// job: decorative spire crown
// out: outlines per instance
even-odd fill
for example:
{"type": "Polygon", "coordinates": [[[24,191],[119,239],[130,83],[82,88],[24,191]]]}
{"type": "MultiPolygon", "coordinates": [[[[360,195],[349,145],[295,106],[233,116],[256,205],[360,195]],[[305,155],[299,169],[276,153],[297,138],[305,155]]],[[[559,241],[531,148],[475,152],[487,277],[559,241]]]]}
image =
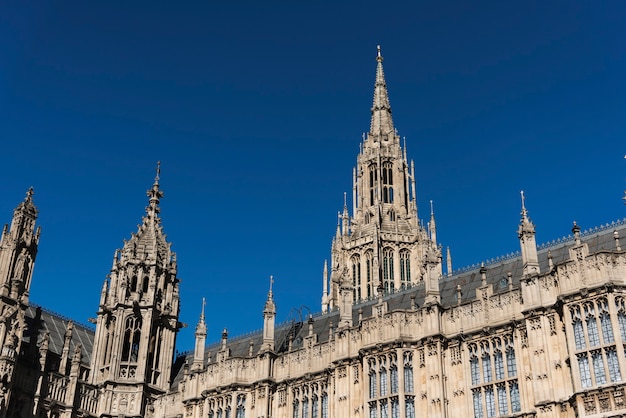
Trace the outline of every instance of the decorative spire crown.
{"type": "Polygon", "coordinates": [[[391,114],[391,110],[385,78],[382,64],[383,60],[381,53],[380,46],[377,46],[377,66],[376,77],[373,101],[371,122],[370,127],[370,135],[379,140],[388,139],[388,135],[395,136],[395,131],[391,114]]]}
{"type": "Polygon", "coordinates": [[[147,195],[149,198],[149,205],[146,210],[147,213],[150,218],[156,218],[159,212],[160,212],[159,203],[164,194],[159,188],[160,172],[160,161],[157,162],[156,174],[154,182],[152,188],[147,191],[147,195]]]}

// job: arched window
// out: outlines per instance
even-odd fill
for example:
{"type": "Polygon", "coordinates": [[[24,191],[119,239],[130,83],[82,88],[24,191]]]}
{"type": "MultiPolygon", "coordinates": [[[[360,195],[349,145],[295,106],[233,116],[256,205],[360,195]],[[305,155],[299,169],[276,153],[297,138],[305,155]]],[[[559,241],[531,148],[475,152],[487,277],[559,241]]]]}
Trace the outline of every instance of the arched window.
{"type": "Polygon", "coordinates": [[[237,396],[237,403],[236,418],[245,418],[245,402],[246,398],[245,395],[241,394],[237,396]]]}
{"type": "Polygon", "coordinates": [[[383,251],[383,285],[385,294],[393,293],[394,289],[394,266],[393,268],[394,260],[394,252],[392,248],[385,248],[383,251]]]}
{"type": "Polygon", "coordinates": [[[394,210],[392,209],[390,209],[389,214],[389,220],[393,222],[396,220],[396,215],[394,210]]]}
{"type": "Polygon", "coordinates": [[[410,268],[410,251],[406,250],[402,250],[400,253],[400,274],[401,284],[404,288],[409,285],[411,280],[410,275],[411,275],[410,268]]]}
{"type": "Polygon", "coordinates": [[[133,275],[131,279],[130,287],[130,291],[132,292],[136,292],[137,290],[137,282],[138,280],[136,275],[133,275]]]}
{"type": "Polygon", "coordinates": [[[382,166],[382,175],[383,197],[383,203],[393,203],[393,179],[392,162],[384,162],[382,166]]]}
{"type": "Polygon", "coordinates": [[[377,165],[373,164],[369,166],[369,181],[370,201],[370,205],[374,205],[376,194],[377,196],[378,178],[378,174],[377,165]]]}
{"type": "Polygon", "coordinates": [[[351,258],[352,268],[352,273],[353,295],[353,301],[355,302],[361,300],[362,296],[361,295],[361,270],[360,259],[359,255],[355,255],[351,258]]]}
{"type": "Polygon", "coordinates": [[[412,356],[412,352],[406,352],[403,354],[404,382],[404,389],[405,393],[411,393],[414,391],[413,380],[413,373],[412,356]]]}
{"type": "Polygon", "coordinates": [[[105,350],[103,358],[103,364],[105,365],[109,363],[111,357],[113,340],[113,336],[115,329],[115,317],[111,317],[111,319],[107,321],[106,325],[106,329],[105,331],[106,335],[105,350]]]}
{"type": "Polygon", "coordinates": [[[138,358],[141,335],[141,317],[131,316],[126,320],[122,353],[122,361],[137,362],[138,358]]]}
{"type": "Polygon", "coordinates": [[[142,285],[142,291],[144,294],[148,292],[149,284],[149,278],[148,276],[144,276],[143,278],[142,285]]]}
{"type": "Polygon", "coordinates": [[[372,275],[373,271],[372,268],[373,256],[373,252],[369,250],[366,254],[366,267],[367,289],[367,297],[369,300],[372,296],[373,289],[372,286],[372,275]]]}
{"type": "Polygon", "coordinates": [[[297,399],[296,398],[293,402],[293,418],[299,418],[299,400],[297,399]]]}

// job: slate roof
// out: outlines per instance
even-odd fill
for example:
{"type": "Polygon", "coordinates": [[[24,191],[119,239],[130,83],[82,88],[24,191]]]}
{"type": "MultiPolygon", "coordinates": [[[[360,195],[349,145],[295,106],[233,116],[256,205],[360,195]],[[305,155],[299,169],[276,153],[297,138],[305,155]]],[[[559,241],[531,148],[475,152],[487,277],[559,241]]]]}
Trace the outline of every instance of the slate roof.
{"type": "MultiPolygon", "coordinates": [[[[26,316],[27,330],[25,333],[24,341],[29,344],[36,336],[36,344],[39,346],[46,331],[49,331],[49,351],[61,356],[63,350],[65,330],[70,319],[33,304],[26,309],[26,316]]],[[[77,344],[82,344],[82,363],[88,366],[90,363],[93,346],[95,331],[92,327],[72,321],[73,323],[72,336],[69,354],[71,359],[77,344]]]]}

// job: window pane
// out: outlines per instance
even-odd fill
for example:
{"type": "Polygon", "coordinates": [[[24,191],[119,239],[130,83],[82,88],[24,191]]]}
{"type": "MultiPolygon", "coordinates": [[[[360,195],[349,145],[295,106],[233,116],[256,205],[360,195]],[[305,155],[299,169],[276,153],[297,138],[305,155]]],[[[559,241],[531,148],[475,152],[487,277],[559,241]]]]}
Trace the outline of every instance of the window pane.
{"type": "Polygon", "coordinates": [[[482,395],[480,391],[481,390],[474,390],[473,393],[474,418],[483,418],[482,401],[482,395]]]}
{"type": "Polygon", "coordinates": [[[502,352],[499,351],[494,354],[494,363],[495,367],[496,379],[499,380],[504,378],[504,368],[502,352]]]}
{"type": "Polygon", "coordinates": [[[495,401],[493,387],[487,387],[485,390],[485,399],[487,415],[488,418],[494,417],[496,413],[495,406],[495,401]]]}
{"type": "Polygon", "coordinates": [[[587,319],[587,327],[589,343],[591,347],[599,346],[599,336],[598,332],[597,323],[595,316],[589,316],[587,319]]]}
{"type": "Polygon", "coordinates": [[[516,381],[510,383],[510,392],[511,404],[512,412],[514,413],[519,412],[521,411],[521,407],[519,390],[518,385],[516,381]]]}
{"type": "Polygon", "coordinates": [[[574,321],[573,326],[574,332],[574,336],[576,348],[578,350],[584,349],[585,347],[585,342],[582,322],[579,318],[578,320],[574,321]]]}
{"type": "Polygon", "coordinates": [[[478,362],[478,358],[476,357],[472,357],[470,361],[471,371],[471,379],[472,385],[476,385],[480,383],[480,378],[478,362]]]}
{"type": "Polygon", "coordinates": [[[611,323],[610,317],[607,312],[603,312],[600,317],[601,326],[602,330],[603,338],[605,344],[609,344],[614,342],[614,336],[611,323]]]}
{"type": "Polygon", "coordinates": [[[612,348],[607,349],[606,353],[609,372],[609,375],[612,382],[617,382],[621,381],[621,375],[615,347],[610,347],[612,348]]]}
{"type": "Polygon", "coordinates": [[[498,397],[498,410],[500,415],[507,415],[508,413],[508,404],[507,399],[506,388],[504,384],[500,384],[497,389],[498,397]]]}
{"type": "Polygon", "coordinates": [[[596,351],[592,353],[592,359],[596,384],[598,385],[606,383],[606,375],[602,355],[600,351],[596,351]]]}
{"type": "Polygon", "coordinates": [[[581,384],[583,388],[591,387],[591,378],[589,364],[586,354],[578,357],[579,371],[580,372],[581,384]]]}

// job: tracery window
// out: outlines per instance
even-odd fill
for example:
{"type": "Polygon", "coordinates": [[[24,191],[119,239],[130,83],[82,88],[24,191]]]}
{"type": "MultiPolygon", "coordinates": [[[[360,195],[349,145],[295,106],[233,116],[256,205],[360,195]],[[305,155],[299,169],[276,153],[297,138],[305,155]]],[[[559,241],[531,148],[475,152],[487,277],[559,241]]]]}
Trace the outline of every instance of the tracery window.
{"type": "Polygon", "coordinates": [[[370,206],[375,204],[375,197],[377,196],[378,180],[378,172],[376,164],[371,164],[368,169],[369,171],[369,176],[370,206]]]}
{"type": "Polygon", "coordinates": [[[246,396],[243,394],[239,394],[237,397],[237,403],[236,418],[245,418],[245,406],[246,396]]]}
{"type": "Polygon", "coordinates": [[[329,417],[328,406],[328,397],[327,393],[323,393],[322,396],[321,400],[322,412],[322,418],[327,418],[329,417]]]}
{"type": "Polygon", "coordinates": [[[131,315],[126,319],[124,337],[122,352],[122,361],[127,361],[133,363],[138,361],[139,346],[141,338],[141,317],[131,315]]]}
{"type": "Polygon", "coordinates": [[[411,276],[410,267],[410,251],[406,250],[402,250],[400,253],[400,274],[401,286],[405,287],[410,284],[410,274],[411,276]]]}
{"type": "Polygon", "coordinates": [[[575,353],[579,378],[580,388],[589,388],[600,385],[622,381],[620,367],[617,358],[617,350],[613,328],[613,321],[616,321],[624,340],[624,330],[626,330],[626,316],[624,316],[624,300],[620,297],[616,297],[617,318],[612,319],[607,298],[601,297],[570,305],[569,310],[571,321],[571,330],[574,336],[575,353]]]}
{"type": "Polygon", "coordinates": [[[394,289],[394,250],[391,248],[385,248],[383,251],[383,285],[385,294],[393,293],[394,289]]]}
{"type": "Polygon", "coordinates": [[[415,418],[415,413],[414,398],[412,397],[406,397],[405,402],[405,414],[406,418],[415,418]]]}
{"type": "Polygon", "coordinates": [[[469,357],[470,377],[472,388],[472,401],[475,418],[503,416],[508,414],[520,412],[521,408],[516,376],[517,370],[513,336],[508,334],[481,340],[468,344],[469,357]]]}
{"type": "Polygon", "coordinates": [[[391,394],[397,394],[398,392],[398,371],[397,366],[396,364],[392,364],[390,368],[390,384],[391,394]]]}
{"type": "Polygon", "coordinates": [[[401,397],[405,396],[405,416],[411,418],[415,417],[413,395],[404,395],[413,393],[413,368],[412,363],[413,355],[412,351],[405,351],[401,353],[394,350],[387,353],[369,357],[366,361],[369,367],[369,412],[370,416],[384,418],[400,418],[401,414],[401,405],[400,401],[401,397]],[[399,355],[403,371],[404,384],[402,389],[400,386],[400,374],[398,368],[399,355]]]}
{"type": "Polygon", "coordinates": [[[312,418],[319,418],[319,402],[318,398],[316,394],[314,394],[312,398],[312,418]]]}
{"type": "Polygon", "coordinates": [[[393,176],[392,163],[387,161],[383,163],[382,168],[382,175],[383,197],[383,203],[393,203],[393,176]]]}
{"type": "Polygon", "coordinates": [[[299,401],[298,399],[294,399],[293,404],[293,418],[299,418],[299,409],[300,411],[299,405],[299,401]]]}
{"type": "Polygon", "coordinates": [[[391,418],[400,418],[399,403],[398,398],[396,397],[391,400],[391,418]]]}
{"type": "Polygon", "coordinates": [[[386,358],[383,357],[380,361],[380,370],[379,374],[380,378],[380,396],[387,396],[388,394],[388,376],[386,366],[386,358]]]}
{"type": "Polygon", "coordinates": [[[403,354],[404,374],[404,389],[405,393],[413,393],[414,389],[413,380],[413,367],[412,360],[413,356],[411,352],[406,352],[403,354]]]}
{"type": "Polygon", "coordinates": [[[351,259],[352,267],[352,273],[353,295],[353,301],[356,302],[362,299],[361,292],[361,271],[360,258],[358,255],[354,255],[351,259]]]}
{"type": "Polygon", "coordinates": [[[372,282],[373,264],[372,266],[373,260],[373,252],[371,251],[367,251],[365,256],[366,260],[366,267],[367,289],[367,297],[369,300],[372,296],[373,292],[372,282]]]}

